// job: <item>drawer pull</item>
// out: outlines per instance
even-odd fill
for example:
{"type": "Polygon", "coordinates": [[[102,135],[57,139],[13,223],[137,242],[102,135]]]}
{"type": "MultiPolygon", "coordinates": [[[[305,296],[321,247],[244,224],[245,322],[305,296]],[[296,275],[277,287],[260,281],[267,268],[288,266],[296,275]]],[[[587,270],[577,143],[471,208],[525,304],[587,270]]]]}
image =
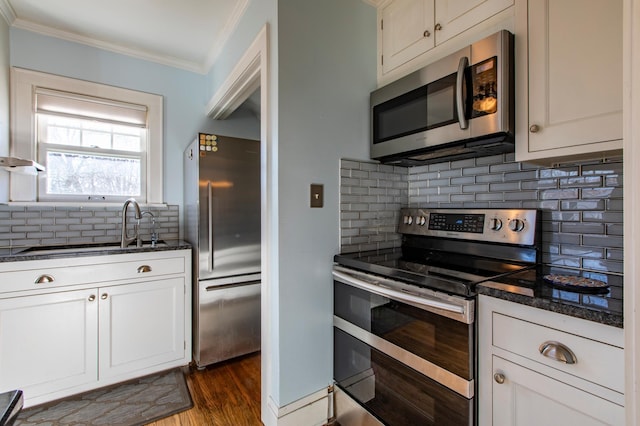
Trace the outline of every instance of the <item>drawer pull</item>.
{"type": "Polygon", "coordinates": [[[558,361],[567,364],[577,364],[577,358],[575,354],[566,346],[561,343],[553,341],[546,341],[540,345],[539,350],[541,354],[547,357],[558,361]]]}
{"type": "Polygon", "coordinates": [[[152,270],[151,267],[149,265],[142,265],[137,268],[137,272],[140,273],[152,272],[150,271],[152,270]]]}
{"type": "Polygon", "coordinates": [[[40,276],[33,282],[36,284],[41,284],[53,282],[55,281],[53,276],[52,275],[44,274],[40,276]]]}
{"type": "Polygon", "coordinates": [[[501,384],[502,384],[505,382],[505,378],[504,374],[500,373],[495,373],[494,375],[494,379],[496,383],[501,384]]]}

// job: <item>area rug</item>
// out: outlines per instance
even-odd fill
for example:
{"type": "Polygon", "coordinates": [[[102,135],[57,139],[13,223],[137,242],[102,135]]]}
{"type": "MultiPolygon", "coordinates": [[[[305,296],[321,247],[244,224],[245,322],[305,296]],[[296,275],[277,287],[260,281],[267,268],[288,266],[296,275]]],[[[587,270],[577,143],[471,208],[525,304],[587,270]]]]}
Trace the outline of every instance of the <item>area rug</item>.
{"type": "Polygon", "coordinates": [[[70,425],[105,426],[132,426],[143,425],[191,408],[193,404],[186,383],[185,376],[182,369],[176,368],[70,397],[25,409],[20,414],[14,425],[21,426],[43,425],[52,426],[70,425]]]}

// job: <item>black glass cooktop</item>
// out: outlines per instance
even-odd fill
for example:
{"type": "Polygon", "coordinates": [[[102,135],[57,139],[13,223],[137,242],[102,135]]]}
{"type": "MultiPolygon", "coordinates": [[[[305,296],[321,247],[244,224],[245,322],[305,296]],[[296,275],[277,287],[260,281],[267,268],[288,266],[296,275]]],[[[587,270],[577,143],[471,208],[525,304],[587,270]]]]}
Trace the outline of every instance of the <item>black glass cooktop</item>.
{"type": "Polygon", "coordinates": [[[337,264],[347,267],[424,287],[462,296],[475,296],[474,284],[491,278],[523,269],[523,265],[478,257],[433,251],[414,251],[406,249],[397,248],[335,255],[334,260],[337,264]]]}

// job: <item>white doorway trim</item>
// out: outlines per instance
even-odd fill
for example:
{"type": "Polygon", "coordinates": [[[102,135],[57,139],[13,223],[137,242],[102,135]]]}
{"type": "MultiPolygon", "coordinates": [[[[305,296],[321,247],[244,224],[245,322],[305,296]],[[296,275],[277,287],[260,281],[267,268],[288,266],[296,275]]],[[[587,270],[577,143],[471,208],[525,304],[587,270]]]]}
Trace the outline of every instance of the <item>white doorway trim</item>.
{"type": "Polygon", "coordinates": [[[625,376],[627,380],[625,388],[625,397],[626,425],[640,424],[640,328],[639,324],[640,290],[637,283],[640,276],[640,264],[637,260],[640,253],[640,196],[636,186],[640,178],[640,168],[636,167],[640,159],[640,122],[637,118],[640,114],[640,80],[638,76],[640,69],[640,0],[625,0],[623,12],[623,93],[625,94],[623,102],[624,143],[623,147],[624,193],[624,297],[625,363],[625,376]]]}
{"type": "Polygon", "coordinates": [[[271,159],[272,145],[270,129],[269,97],[270,91],[269,54],[269,25],[265,24],[227,78],[208,103],[206,109],[207,115],[214,119],[225,119],[260,87],[261,194],[261,274],[262,278],[261,297],[261,418],[266,423],[269,416],[268,400],[272,382],[272,373],[269,368],[272,351],[276,344],[270,338],[277,334],[271,332],[272,326],[269,305],[270,295],[273,283],[272,277],[274,273],[270,264],[270,255],[269,242],[273,241],[274,235],[270,219],[278,213],[272,210],[274,193],[269,190],[274,175],[271,159]]]}

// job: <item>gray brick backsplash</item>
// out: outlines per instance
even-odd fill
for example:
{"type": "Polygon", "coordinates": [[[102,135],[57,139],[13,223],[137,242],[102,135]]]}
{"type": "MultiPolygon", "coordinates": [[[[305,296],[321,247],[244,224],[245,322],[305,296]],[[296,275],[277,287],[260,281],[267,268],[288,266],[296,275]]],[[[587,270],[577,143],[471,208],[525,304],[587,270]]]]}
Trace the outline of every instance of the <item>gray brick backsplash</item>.
{"type": "Polygon", "coordinates": [[[399,207],[443,208],[460,207],[513,208],[536,208],[542,211],[542,231],[543,262],[551,264],[587,270],[623,273],[623,171],[622,158],[557,165],[553,167],[544,167],[536,164],[515,162],[513,153],[488,157],[405,168],[351,160],[342,160],[340,173],[342,177],[341,196],[341,240],[343,252],[349,252],[399,246],[401,238],[396,232],[399,207]],[[379,197],[387,197],[391,181],[400,193],[394,194],[395,203],[385,203],[365,197],[375,194],[379,197]],[[351,179],[350,176],[360,176],[364,171],[369,173],[369,179],[351,179]]]}
{"type": "MultiPolygon", "coordinates": [[[[0,205],[0,248],[60,244],[87,243],[107,243],[119,241],[121,232],[121,206],[107,207],[39,206],[18,206],[0,205]]],[[[153,207],[148,209],[155,215],[156,231],[162,240],[175,240],[179,238],[179,208],[176,204],[164,207],[153,207]]],[[[150,217],[145,215],[140,224],[141,237],[145,240],[150,240],[152,229],[150,217]]],[[[132,226],[134,222],[133,212],[129,211],[129,222],[132,226]]]]}

